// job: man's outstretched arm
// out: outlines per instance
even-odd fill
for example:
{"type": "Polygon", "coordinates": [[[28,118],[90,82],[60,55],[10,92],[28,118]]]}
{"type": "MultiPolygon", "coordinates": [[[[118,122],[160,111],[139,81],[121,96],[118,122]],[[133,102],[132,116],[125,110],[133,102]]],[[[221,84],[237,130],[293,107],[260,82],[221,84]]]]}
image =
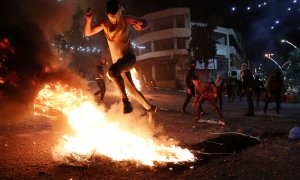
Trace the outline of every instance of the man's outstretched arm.
{"type": "Polygon", "coordinates": [[[84,31],[84,35],[87,36],[91,36],[101,31],[102,29],[103,31],[103,26],[101,22],[100,23],[100,24],[95,26],[91,28],[92,16],[92,10],[89,8],[88,8],[85,14],[86,20],[84,31]]]}

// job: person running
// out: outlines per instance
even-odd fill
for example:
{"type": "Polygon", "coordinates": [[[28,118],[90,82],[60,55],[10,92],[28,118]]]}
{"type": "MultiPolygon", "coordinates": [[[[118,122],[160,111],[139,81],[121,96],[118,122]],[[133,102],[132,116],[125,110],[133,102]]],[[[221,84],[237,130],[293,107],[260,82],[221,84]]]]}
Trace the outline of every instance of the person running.
{"type": "Polygon", "coordinates": [[[122,15],[122,11],[124,10],[117,0],[109,0],[106,5],[107,17],[103,19],[95,26],[91,28],[92,18],[92,10],[88,8],[85,15],[86,19],[84,30],[85,36],[91,36],[103,30],[108,43],[110,50],[113,63],[110,67],[108,71],[109,75],[112,79],[117,87],[120,93],[123,104],[123,112],[124,114],[133,112],[133,108],[130,102],[126,93],[126,89],[129,91],[131,96],[135,99],[147,110],[149,115],[150,121],[153,121],[157,108],[156,106],[152,105],[148,102],[140,91],[139,92],[133,82],[131,75],[130,70],[135,67],[136,63],[136,57],[133,48],[131,44],[129,33],[129,27],[133,26],[135,30],[143,30],[148,28],[149,24],[147,20],[128,15],[122,15]]]}
{"type": "Polygon", "coordinates": [[[266,113],[268,108],[268,105],[272,97],[274,97],[276,102],[276,110],[277,114],[280,114],[281,96],[282,93],[284,89],[284,85],[283,80],[284,82],[281,71],[282,70],[276,69],[267,80],[265,87],[267,92],[266,97],[265,105],[264,109],[264,113],[266,113]]]}
{"type": "Polygon", "coordinates": [[[224,81],[223,80],[220,74],[217,74],[216,81],[215,79],[215,83],[217,90],[217,96],[216,101],[219,101],[219,107],[222,112],[223,98],[222,100],[223,95],[223,91],[225,87],[224,81]]]}
{"type": "Polygon", "coordinates": [[[186,113],[186,107],[192,98],[193,97],[195,96],[195,87],[192,81],[193,77],[197,76],[196,75],[195,69],[196,65],[195,61],[194,63],[193,61],[190,66],[190,70],[188,71],[187,72],[185,76],[185,84],[187,88],[186,94],[186,98],[183,105],[181,112],[186,113]]]}
{"type": "Polygon", "coordinates": [[[100,61],[98,65],[96,67],[97,75],[96,73],[96,78],[95,80],[97,85],[99,89],[99,90],[94,93],[94,95],[97,97],[100,93],[100,98],[99,103],[102,103],[105,95],[106,90],[105,79],[105,68],[106,62],[107,62],[105,57],[103,57],[100,61]]]}
{"type": "Polygon", "coordinates": [[[200,81],[198,77],[195,76],[193,79],[193,82],[195,86],[195,90],[194,107],[196,107],[196,116],[194,120],[195,121],[199,121],[201,118],[201,112],[203,112],[202,108],[202,104],[206,101],[207,101],[210,103],[212,110],[216,111],[219,116],[220,119],[219,119],[218,123],[222,125],[225,125],[224,117],[220,110],[217,106],[216,104],[217,90],[215,85],[213,84],[215,83],[210,83],[206,82],[206,83],[200,81]]]}
{"type": "Polygon", "coordinates": [[[254,116],[254,109],[252,97],[253,97],[253,87],[254,79],[252,73],[248,67],[249,66],[245,63],[244,62],[241,66],[241,75],[242,87],[242,91],[246,94],[248,107],[248,112],[243,116],[254,116]]]}

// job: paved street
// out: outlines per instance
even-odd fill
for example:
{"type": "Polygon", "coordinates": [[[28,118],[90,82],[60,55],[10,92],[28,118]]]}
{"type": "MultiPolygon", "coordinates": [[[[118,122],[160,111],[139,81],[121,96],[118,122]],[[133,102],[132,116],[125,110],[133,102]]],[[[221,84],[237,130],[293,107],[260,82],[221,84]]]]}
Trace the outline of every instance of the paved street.
{"type": "MultiPolygon", "coordinates": [[[[193,169],[185,168],[176,170],[139,167],[134,164],[123,163],[115,163],[108,160],[104,161],[97,161],[87,168],[81,168],[62,166],[52,159],[52,149],[61,135],[61,124],[53,124],[50,119],[39,117],[24,120],[17,124],[5,122],[0,125],[0,179],[34,179],[38,178],[47,179],[137,179],[215,179],[235,177],[242,178],[276,178],[300,179],[299,163],[300,157],[299,152],[300,142],[290,141],[287,138],[288,132],[293,126],[300,126],[299,114],[300,104],[282,104],[282,110],[280,115],[277,115],[273,109],[275,104],[271,103],[269,113],[265,115],[262,111],[263,102],[260,108],[256,109],[255,117],[242,117],[246,110],[245,98],[240,102],[229,102],[224,97],[224,109],[223,111],[227,125],[223,126],[200,123],[193,123],[194,111],[190,103],[187,110],[189,113],[183,115],[180,111],[183,102],[185,98],[185,93],[180,91],[155,89],[150,93],[145,93],[146,98],[152,103],[158,106],[157,118],[156,122],[162,133],[166,136],[177,140],[183,146],[191,146],[219,136],[217,133],[236,132],[242,133],[261,138],[263,141],[258,145],[246,149],[237,154],[219,157],[205,163],[196,163],[193,169]]],[[[205,118],[209,119],[218,118],[210,110],[210,106],[205,105],[204,107],[208,114],[205,118]]],[[[106,99],[108,105],[116,100],[115,96],[108,93],[106,99]]],[[[134,108],[139,108],[138,104],[134,103],[134,108]]]]}

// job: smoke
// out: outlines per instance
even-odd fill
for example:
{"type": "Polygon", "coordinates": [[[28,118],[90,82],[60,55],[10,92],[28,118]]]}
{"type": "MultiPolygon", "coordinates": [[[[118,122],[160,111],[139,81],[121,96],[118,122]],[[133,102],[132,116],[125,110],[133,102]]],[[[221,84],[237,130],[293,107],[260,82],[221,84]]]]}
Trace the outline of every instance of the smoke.
{"type": "Polygon", "coordinates": [[[83,4],[76,4],[76,1],[66,0],[62,0],[58,1],[54,0],[12,0],[2,2],[0,10],[0,101],[0,121],[12,121],[24,119],[24,117],[32,113],[34,99],[39,91],[47,82],[60,81],[65,83],[72,84],[77,87],[79,86],[84,87],[85,83],[83,80],[70,70],[60,66],[62,64],[50,45],[51,34],[55,33],[60,33],[69,28],[72,23],[72,17],[78,5],[83,6],[83,4]]]}

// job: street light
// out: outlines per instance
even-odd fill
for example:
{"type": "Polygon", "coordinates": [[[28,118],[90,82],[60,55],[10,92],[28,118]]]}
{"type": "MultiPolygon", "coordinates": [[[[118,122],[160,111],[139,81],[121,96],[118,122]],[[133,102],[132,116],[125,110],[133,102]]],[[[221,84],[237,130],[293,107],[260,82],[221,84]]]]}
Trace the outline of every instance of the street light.
{"type": "Polygon", "coordinates": [[[288,70],[292,63],[291,61],[288,61],[281,66],[272,58],[270,57],[274,55],[275,54],[265,54],[265,58],[266,57],[275,63],[280,69],[284,76],[284,81],[286,78],[288,70]],[[284,72],[282,68],[286,65],[288,64],[288,66],[284,72]]]}
{"type": "Polygon", "coordinates": [[[274,54],[270,53],[272,54],[268,53],[264,55],[266,56],[264,57],[266,57],[275,63],[280,69],[282,72],[282,67],[272,58],[270,57],[274,55],[274,54]]]}
{"type": "Polygon", "coordinates": [[[299,48],[292,43],[284,39],[282,39],[281,42],[283,43],[287,43],[292,46],[296,49],[297,49],[299,48]]]}

